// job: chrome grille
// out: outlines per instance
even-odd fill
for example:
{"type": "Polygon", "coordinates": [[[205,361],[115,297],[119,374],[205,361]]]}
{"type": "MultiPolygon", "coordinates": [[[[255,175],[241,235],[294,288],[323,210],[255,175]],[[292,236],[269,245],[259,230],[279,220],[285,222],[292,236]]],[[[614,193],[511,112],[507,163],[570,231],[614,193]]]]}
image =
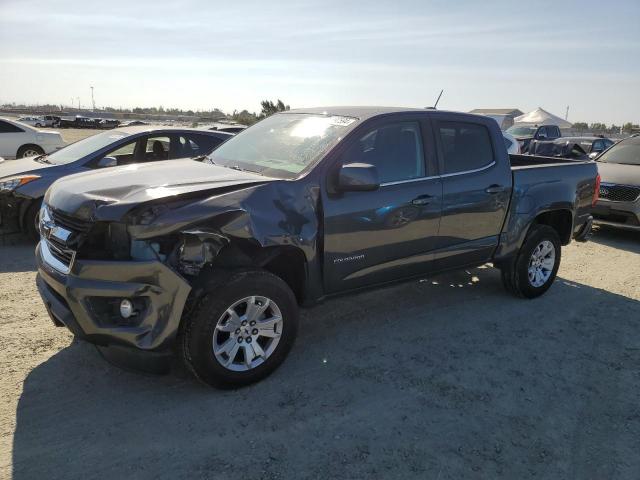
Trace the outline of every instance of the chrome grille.
{"type": "Polygon", "coordinates": [[[49,206],[49,211],[52,218],[55,224],[64,228],[70,231],[78,233],[85,233],[89,231],[92,225],[92,223],[88,221],[76,218],[59,210],[54,209],[49,206]]]}
{"type": "Polygon", "coordinates": [[[63,273],[69,273],[72,264],[76,253],[71,246],[76,235],[87,232],[91,227],[91,223],[53,209],[46,205],[43,205],[40,216],[40,232],[42,243],[42,252],[44,260],[55,269],[63,273]]]}
{"type": "Polygon", "coordinates": [[[603,183],[600,185],[599,196],[600,198],[620,202],[635,202],[640,196],[640,187],[636,186],[632,186],[612,184],[603,183]]]}

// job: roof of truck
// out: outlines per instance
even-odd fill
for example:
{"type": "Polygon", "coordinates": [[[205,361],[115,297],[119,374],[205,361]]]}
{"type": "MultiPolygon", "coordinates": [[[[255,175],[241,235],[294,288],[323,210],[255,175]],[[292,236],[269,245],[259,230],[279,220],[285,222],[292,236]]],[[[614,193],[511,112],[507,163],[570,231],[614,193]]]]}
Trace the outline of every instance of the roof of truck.
{"type": "Polygon", "coordinates": [[[290,113],[301,114],[305,113],[344,116],[357,118],[360,120],[365,120],[380,115],[394,113],[427,112],[440,113],[454,113],[458,115],[473,115],[461,112],[451,112],[426,108],[396,107],[374,106],[334,106],[330,107],[299,108],[280,113],[290,113]]]}

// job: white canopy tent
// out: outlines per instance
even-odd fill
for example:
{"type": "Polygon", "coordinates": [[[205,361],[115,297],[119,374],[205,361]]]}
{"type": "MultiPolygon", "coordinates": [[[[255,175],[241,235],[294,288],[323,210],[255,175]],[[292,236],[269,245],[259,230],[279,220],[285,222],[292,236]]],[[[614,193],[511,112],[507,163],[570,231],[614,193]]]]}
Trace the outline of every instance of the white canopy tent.
{"type": "Polygon", "coordinates": [[[550,125],[556,125],[562,128],[569,128],[573,127],[571,123],[557,116],[550,113],[539,107],[532,111],[517,117],[514,120],[514,125],[535,125],[539,126],[550,125]]]}

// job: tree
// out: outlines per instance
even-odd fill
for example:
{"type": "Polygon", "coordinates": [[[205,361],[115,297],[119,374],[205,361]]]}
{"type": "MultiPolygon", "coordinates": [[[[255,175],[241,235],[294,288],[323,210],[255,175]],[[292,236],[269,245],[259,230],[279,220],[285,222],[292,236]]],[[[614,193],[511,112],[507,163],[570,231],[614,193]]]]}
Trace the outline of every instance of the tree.
{"type": "Polygon", "coordinates": [[[231,114],[231,119],[236,122],[248,126],[252,125],[258,121],[258,118],[255,113],[251,113],[246,110],[239,112],[235,109],[232,115],[231,114]]]}
{"type": "Polygon", "coordinates": [[[595,122],[597,123],[593,123],[590,125],[590,129],[596,131],[603,131],[607,129],[606,125],[603,123],[595,122]]]}
{"type": "Polygon", "coordinates": [[[573,128],[577,130],[586,130],[589,128],[587,123],[585,122],[574,122],[573,124],[573,128]]]}
{"type": "Polygon", "coordinates": [[[275,104],[269,100],[263,100],[261,103],[262,110],[259,116],[259,119],[265,118],[276,113],[290,110],[290,106],[284,104],[279,98],[275,104]]]}
{"type": "Polygon", "coordinates": [[[623,131],[626,132],[631,132],[638,129],[639,128],[638,125],[633,124],[630,122],[628,122],[623,125],[623,131]]]}

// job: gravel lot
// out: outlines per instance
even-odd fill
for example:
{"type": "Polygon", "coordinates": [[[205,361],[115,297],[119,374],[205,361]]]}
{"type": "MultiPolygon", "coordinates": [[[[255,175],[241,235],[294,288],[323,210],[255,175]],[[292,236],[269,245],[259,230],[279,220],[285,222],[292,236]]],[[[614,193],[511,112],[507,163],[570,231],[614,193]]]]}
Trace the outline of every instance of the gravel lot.
{"type": "Polygon", "coordinates": [[[120,370],[107,364],[89,344],[75,342],[66,330],[52,326],[34,286],[33,245],[12,238],[0,247],[0,398],[0,477],[20,479],[50,478],[298,478],[435,478],[549,478],[640,479],[640,234],[602,230],[588,244],[573,244],[564,250],[559,280],[544,297],[529,301],[512,298],[503,292],[497,270],[488,267],[434,277],[363,294],[336,299],[303,313],[300,336],[288,360],[274,375],[259,384],[237,391],[217,391],[197,384],[181,369],[168,376],[146,376],[120,370]]]}

